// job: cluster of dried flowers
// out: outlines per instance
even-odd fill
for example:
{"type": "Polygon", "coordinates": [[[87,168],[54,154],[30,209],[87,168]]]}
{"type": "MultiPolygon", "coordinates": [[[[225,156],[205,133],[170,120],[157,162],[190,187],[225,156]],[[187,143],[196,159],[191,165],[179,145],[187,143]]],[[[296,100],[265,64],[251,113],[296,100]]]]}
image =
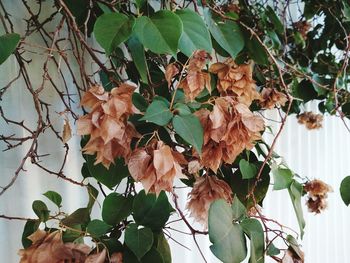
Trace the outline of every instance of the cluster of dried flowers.
{"type": "Polygon", "coordinates": [[[329,192],[333,192],[332,187],[320,180],[316,179],[306,183],[304,186],[304,190],[308,193],[307,200],[306,204],[310,212],[319,213],[320,213],[327,208],[327,197],[329,192]]]}
{"type": "MultiPolygon", "coordinates": [[[[32,242],[32,245],[26,249],[19,250],[20,259],[20,263],[49,263],[53,262],[62,263],[68,262],[83,263],[104,263],[107,258],[107,254],[106,250],[96,253],[91,254],[91,248],[85,244],[67,243],[63,243],[62,238],[62,233],[59,231],[55,231],[50,233],[42,230],[38,230],[28,237],[32,242]]],[[[108,262],[118,263],[122,262],[122,253],[114,253],[110,258],[108,262]]]]}
{"type": "Polygon", "coordinates": [[[138,135],[132,124],[128,122],[128,117],[137,111],[133,106],[131,96],[136,88],[127,84],[123,84],[110,92],[106,92],[102,86],[94,86],[84,95],[81,101],[81,105],[90,108],[91,112],[79,118],[77,123],[79,135],[90,135],[90,139],[82,150],[85,154],[96,155],[96,160],[95,164],[102,163],[107,169],[115,159],[119,157],[128,158],[131,152],[130,144],[133,137],[137,137],[138,135]]]}
{"type": "Polygon", "coordinates": [[[267,109],[271,109],[277,107],[285,106],[285,105],[288,100],[286,95],[281,92],[277,91],[276,89],[270,88],[264,88],[261,93],[261,99],[260,104],[262,108],[267,109]]]}
{"type": "MultiPolygon", "coordinates": [[[[210,93],[211,91],[210,74],[202,70],[206,63],[207,59],[211,59],[207,52],[203,50],[199,50],[194,53],[192,57],[189,61],[187,67],[187,74],[185,78],[180,82],[179,87],[183,89],[186,97],[189,101],[192,101],[206,88],[210,93]]],[[[172,69],[172,65],[166,69],[168,72],[172,69]]],[[[169,75],[167,72],[166,75],[169,75]]],[[[169,84],[169,79],[168,82],[169,84]]]]}
{"type": "Polygon", "coordinates": [[[298,116],[298,122],[305,125],[307,129],[311,130],[316,129],[318,129],[322,127],[323,116],[320,114],[316,114],[310,111],[309,112],[305,112],[299,115],[298,116]]]}
{"type": "Polygon", "coordinates": [[[172,192],[173,186],[173,182],[175,178],[187,178],[182,172],[182,167],[180,166],[188,163],[181,153],[173,150],[162,141],[152,140],[146,147],[138,148],[132,153],[128,162],[128,167],[131,175],[135,181],[140,181],[142,184],[146,192],[153,192],[158,195],[162,190],[172,192]]]}
{"type": "Polygon", "coordinates": [[[187,209],[192,213],[189,215],[196,219],[197,222],[201,223],[205,226],[207,226],[208,216],[208,211],[211,203],[218,199],[225,199],[228,203],[232,203],[232,191],[229,185],[224,181],[219,179],[215,176],[205,175],[201,177],[198,177],[194,185],[192,190],[189,195],[189,201],[187,205],[187,209]]]}
{"type": "Polygon", "coordinates": [[[261,132],[264,128],[264,122],[262,118],[253,114],[246,105],[238,102],[233,98],[228,96],[216,98],[212,112],[206,109],[202,109],[196,113],[200,120],[204,130],[204,141],[201,162],[204,166],[210,168],[216,173],[222,162],[229,163],[233,163],[237,156],[245,149],[250,149],[254,146],[254,142],[261,138],[260,130],[261,132]]]}

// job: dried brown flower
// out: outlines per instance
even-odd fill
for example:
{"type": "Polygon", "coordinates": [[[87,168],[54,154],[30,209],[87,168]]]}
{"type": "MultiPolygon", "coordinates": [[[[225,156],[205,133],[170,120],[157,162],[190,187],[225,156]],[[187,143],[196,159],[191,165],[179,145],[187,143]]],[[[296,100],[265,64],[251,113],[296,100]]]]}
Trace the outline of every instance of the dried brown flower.
{"type": "Polygon", "coordinates": [[[64,244],[62,240],[61,233],[57,231],[50,233],[40,230],[38,230],[30,236],[28,238],[33,242],[31,246],[25,249],[19,250],[19,255],[21,256],[20,263],[57,263],[72,262],[81,263],[85,262],[87,256],[91,249],[87,245],[79,244],[68,243],[64,244]]]}
{"type": "Polygon", "coordinates": [[[307,129],[311,130],[316,129],[318,129],[322,127],[323,116],[320,114],[316,114],[310,111],[311,112],[305,112],[299,115],[298,118],[298,123],[303,124],[305,125],[307,129]]]}
{"type": "Polygon", "coordinates": [[[252,101],[260,98],[260,94],[256,91],[256,87],[255,82],[252,77],[253,65],[249,64],[237,65],[231,58],[227,62],[223,63],[215,63],[210,67],[209,71],[215,74],[217,74],[218,78],[217,88],[222,95],[232,95],[236,96],[237,101],[249,106],[252,102],[252,101]]]}
{"type": "Polygon", "coordinates": [[[175,63],[173,63],[169,64],[166,68],[165,75],[165,79],[166,79],[168,83],[168,86],[169,88],[172,82],[172,78],[179,73],[179,70],[175,63]]]}
{"type": "Polygon", "coordinates": [[[329,192],[333,192],[333,191],[332,187],[320,180],[316,179],[306,183],[304,186],[304,190],[308,193],[306,204],[307,205],[310,212],[313,212],[317,214],[320,213],[327,208],[328,203],[327,202],[327,197],[329,192]]]}
{"type": "Polygon", "coordinates": [[[264,122],[262,118],[253,114],[246,105],[236,102],[232,97],[220,97],[215,100],[215,104],[211,112],[205,108],[195,113],[199,118],[204,129],[204,143],[202,149],[202,156],[201,161],[202,165],[211,168],[215,173],[222,162],[229,163],[233,163],[237,156],[245,149],[250,149],[254,146],[254,141],[261,139],[260,131],[264,130],[264,122]]]}
{"type": "Polygon", "coordinates": [[[228,203],[232,203],[232,191],[229,185],[224,181],[219,179],[215,176],[208,176],[206,175],[201,177],[197,178],[192,190],[188,195],[190,200],[187,205],[187,208],[190,212],[191,217],[195,218],[196,221],[206,226],[207,226],[208,216],[208,211],[211,203],[218,199],[225,199],[228,203]]]}
{"type": "Polygon", "coordinates": [[[91,108],[91,112],[79,118],[77,123],[79,135],[90,135],[90,139],[82,150],[86,154],[96,154],[96,160],[95,164],[101,163],[108,168],[111,163],[114,163],[115,158],[120,157],[128,158],[131,152],[130,145],[132,138],[138,135],[132,124],[128,122],[128,117],[136,111],[132,104],[132,97],[135,87],[123,83],[122,85],[111,90],[111,92],[105,92],[103,87],[97,86],[92,87],[83,97],[81,101],[81,105],[91,108]]]}
{"type": "Polygon", "coordinates": [[[294,28],[296,28],[299,33],[300,33],[304,40],[308,39],[307,38],[307,34],[311,27],[311,24],[307,21],[299,21],[294,23],[293,24],[294,28]]]}
{"type": "Polygon", "coordinates": [[[153,140],[150,144],[145,147],[136,149],[132,153],[128,162],[128,167],[131,175],[135,181],[140,181],[142,184],[146,192],[153,192],[158,194],[163,190],[171,192],[173,187],[173,182],[175,178],[187,178],[182,172],[182,168],[180,164],[185,164],[187,163],[182,154],[173,150],[167,145],[160,141],[153,140]]]}
{"type": "Polygon", "coordinates": [[[206,88],[211,93],[210,77],[209,73],[201,71],[206,64],[206,60],[210,57],[206,51],[202,50],[197,50],[190,59],[187,68],[187,75],[180,83],[179,88],[183,88],[187,100],[192,101],[206,88]]]}
{"type": "Polygon", "coordinates": [[[261,98],[262,96],[260,103],[261,107],[267,109],[271,109],[277,106],[284,106],[285,104],[288,100],[286,95],[272,88],[264,88],[262,92],[261,93],[261,98]]]}

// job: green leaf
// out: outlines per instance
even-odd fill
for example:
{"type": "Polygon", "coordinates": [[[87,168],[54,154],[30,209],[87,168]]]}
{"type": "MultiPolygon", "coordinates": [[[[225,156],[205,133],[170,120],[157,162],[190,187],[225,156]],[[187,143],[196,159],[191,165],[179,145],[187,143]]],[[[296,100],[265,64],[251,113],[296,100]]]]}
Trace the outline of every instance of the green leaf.
{"type": "Polygon", "coordinates": [[[289,187],[289,193],[297,218],[300,230],[300,234],[302,239],[303,237],[305,224],[305,220],[304,220],[302,208],[301,203],[301,199],[303,191],[303,186],[299,183],[297,181],[293,180],[293,181],[289,187]]]}
{"type": "Polygon", "coordinates": [[[171,263],[172,261],[171,252],[169,244],[162,231],[159,234],[155,236],[155,246],[162,258],[164,263],[171,263]]]}
{"type": "MultiPolygon", "coordinates": [[[[233,192],[248,209],[252,207],[255,204],[251,196],[248,200],[247,196],[251,191],[256,182],[256,178],[248,179],[243,179],[240,171],[238,168],[233,174],[231,165],[230,167],[221,166],[221,169],[225,176],[225,180],[231,187],[233,192]]],[[[262,202],[265,197],[269,187],[270,179],[270,175],[269,177],[270,170],[269,166],[265,165],[259,180],[254,191],[254,194],[256,203],[262,202]]],[[[262,162],[257,163],[258,170],[261,168],[262,162]]]]}
{"type": "Polygon", "coordinates": [[[32,234],[37,230],[38,230],[39,226],[41,222],[38,220],[28,220],[25,225],[24,228],[22,236],[22,244],[25,249],[32,245],[32,241],[27,238],[32,234]]]}
{"type": "Polygon", "coordinates": [[[176,103],[174,106],[174,110],[176,110],[177,111],[179,115],[187,115],[191,114],[191,110],[190,109],[186,104],[180,103],[176,103]]]}
{"type": "Polygon", "coordinates": [[[242,33],[238,24],[232,21],[228,20],[224,22],[219,21],[217,22],[212,19],[210,11],[208,9],[204,11],[205,20],[208,26],[210,32],[213,37],[220,46],[229,53],[232,58],[235,59],[238,53],[243,49],[244,45],[244,39],[242,33]]]}
{"type": "Polygon", "coordinates": [[[173,119],[172,123],[176,133],[183,139],[194,147],[199,154],[201,154],[203,142],[203,129],[199,120],[195,115],[191,114],[189,115],[176,115],[173,119]]]}
{"type": "Polygon", "coordinates": [[[249,179],[254,178],[257,174],[257,168],[254,164],[250,163],[244,159],[241,159],[239,163],[239,168],[241,172],[243,180],[244,179],[249,179]]]}
{"type": "Polygon", "coordinates": [[[270,21],[274,26],[275,29],[277,33],[282,35],[284,32],[284,27],[281,21],[276,14],[273,9],[269,6],[267,6],[266,11],[267,16],[270,21]]]}
{"type": "Polygon", "coordinates": [[[241,202],[236,195],[235,195],[231,206],[233,215],[233,219],[237,221],[239,220],[243,217],[247,215],[247,212],[245,207],[241,202]]]}
{"type": "Polygon", "coordinates": [[[239,224],[242,226],[243,230],[249,238],[250,240],[250,256],[249,263],[263,263],[264,261],[264,254],[265,248],[264,243],[265,245],[264,238],[264,231],[262,227],[260,222],[255,219],[249,218],[244,220],[239,224]]]}
{"type": "Polygon", "coordinates": [[[277,168],[272,170],[273,175],[274,179],[274,184],[273,189],[276,190],[280,190],[288,188],[291,184],[293,180],[293,174],[291,170],[289,169],[279,168],[277,168]]]}
{"type": "Polygon", "coordinates": [[[141,263],[163,263],[164,261],[162,257],[162,256],[158,250],[153,247],[152,247],[141,260],[141,263]]]}
{"type": "Polygon", "coordinates": [[[346,206],[348,206],[350,203],[350,176],[346,176],[342,181],[340,187],[340,191],[341,197],[346,206]]]}
{"type": "Polygon", "coordinates": [[[32,208],[36,215],[37,215],[41,222],[46,222],[49,218],[49,211],[46,205],[43,201],[39,200],[35,200],[32,205],[32,208]]]}
{"type": "Polygon", "coordinates": [[[62,224],[70,227],[78,225],[87,225],[90,220],[90,210],[87,208],[79,208],[71,214],[65,218],[61,220],[62,224]]]}
{"type": "Polygon", "coordinates": [[[132,35],[132,37],[128,40],[127,44],[131,54],[132,60],[134,62],[137,69],[140,75],[142,82],[148,84],[148,68],[145,56],[144,48],[140,41],[138,40],[136,36],[132,35]]]}
{"type": "Polygon", "coordinates": [[[133,196],[125,197],[117,193],[110,193],[105,199],[103,203],[102,210],[102,217],[105,222],[111,225],[116,225],[131,214],[133,202],[133,196]]]}
{"type": "Polygon", "coordinates": [[[96,165],[94,164],[95,160],[95,156],[91,155],[85,155],[87,166],[90,173],[92,177],[93,177],[98,181],[111,189],[121,182],[122,180],[123,179],[129,175],[129,172],[127,167],[124,162],[121,158],[115,160],[115,164],[111,164],[108,170],[106,167],[105,167],[100,163],[96,165]]]}
{"type": "Polygon", "coordinates": [[[143,7],[143,5],[148,1],[146,0],[137,0],[135,1],[137,6],[139,9],[143,7]]]}
{"type": "Polygon", "coordinates": [[[129,224],[126,229],[125,234],[125,242],[129,249],[135,254],[139,261],[151,248],[153,243],[153,234],[150,228],[144,228],[138,229],[138,228],[136,224],[129,224]]]}
{"type": "Polygon", "coordinates": [[[159,100],[154,100],[148,107],[145,114],[140,120],[145,120],[156,124],[160,126],[164,126],[168,124],[172,118],[174,116],[173,115],[168,106],[166,102],[159,100]]]}
{"type": "Polygon", "coordinates": [[[169,218],[170,214],[173,210],[164,191],[161,192],[157,198],[155,194],[151,193],[146,194],[143,189],[135,198],[133,204],[133,208],[132,208],[134,220],[138,225],[142,225],[150,228],[155,231],[161,229],[165,224],[169,218]]]}
{"type": "Polygon", "coordinates": [[[9,33],[11,34],[7,34],[0,36],[0,65],[5,62],[5,61],[16,49],[16,48],[20,41],[20,35],[15,33],[9,33]]]}
{"type": "Polygon", "coordinates": [[[137,92],[133,93],[132,98],[133,105],[142,112],[146,111],[146,110],[148,106],[148,104],[144,97],[139,93],[135,93],[137,92]]]}
{"type": "Polygon", "coordinates": [[[271,242],[267,248],[267,255],[272,256],[276,256],[276,255],[280,254],[280,248],[279,250],[276,246],[275,248],[275,245],[272,243],[271,242]]]}
{"type": "Polygon", "coordinates": [[[90,221],[88,225],[87,226],[87,232],[93,237],[100,237],[106,234],[111,228],[111,226],[100,220],[96,219],[91,221],[90,221]]]}
{"type": "Polygon", "coordinates": [[[223,262],[226,263],[238,263],[242,262],[245,258],[247,254],[246,242],[244,234],[242,228],[239,224],[233,222],[233,213],[230,205],[223,199],[220,199],[213,202],[210,207],[209,212],[208,224],[209,236],[210,240],[213,244],[210,248],[213,254],[223,262]]]}
{"type": "Polygon", "coordinates": [[[61,207],[62,199],[61,195],[54,191],[48,191],[42,195],[46,196],[50,201],[52,201],[55,205],[56,203],[57,207],[61,207]]]}
{"type": "Polygon", "coordinates": [[[345,18],[345,21],[350,21],[350,6],[347,2],[346,4],[346,1],[342,1],[343,3],[343,7],[342,11],[345,18]]]}
{"type": "Polygon", "coordinates": [[[170,11],[164,10],[160,10],[150,17],[142,16],[137,18],[134,30],[138,38],[145,47],[149,49],[153,52],[159,54],[164,54],[166,53],[175,55],[177,51],[180,37],[182,32],[182,23],[179,17],[170,11]]]}
{"type": "Polygon", "coordinates": [[[89,183],[87,187],[89,198],[88,204],[87,207],[88,210],[89,208],[90,212],[96,200],[99,193],[97,189],[95,188],[90,184],[89,183]]]}
{"type": "Polygon", "coordinates": [[[183,9],[181,10],[177,10],[176,13],[182,21],[183,25],[183,31],[180,39],[179,46],[180,51],[184,53],[186,56],[190,57],[194,51],[199,50],[205,50],[211,54],[212,49],[212,45],[211,41],[210,34],[202,18],[195,12],[189,9],[183,9]]]}
{"type": "Polygon", "coordinates": [[[131,17],[118,13],[114,12],[112,13],[104,14],[99,17],[96,21],[94,28],[94,33],[97,41],[106,52],[109,56],[114,50],[116,48],[130,37],[135,20],[131,17]]]}
{"type": "Polygon", "coordinates": [[[256,37],[246,30],[244,30],[243,33],[246,46],[246,48],[251,59],[252,59],[258,64],[262,65],[266,65],[269,63],[267,54],[264,48],[259,42],[256,37]]]}

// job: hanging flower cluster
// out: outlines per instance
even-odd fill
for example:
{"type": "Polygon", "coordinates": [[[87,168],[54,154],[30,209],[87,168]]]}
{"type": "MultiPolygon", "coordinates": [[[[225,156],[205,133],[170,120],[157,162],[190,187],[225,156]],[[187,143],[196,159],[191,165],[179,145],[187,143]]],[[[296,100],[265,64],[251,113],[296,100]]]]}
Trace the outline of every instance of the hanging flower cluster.
{"type": "Polygon", "coordinates": [[[188,178],[182,173],[182,169],[181,165],[187,164],[187,162],[181,153],[173,150],[161,141],[154,140],[143,148],[138,148],[134,151],[132,153],[128,162],[128,167],[131,175],[136,182],[140,181],[142,184],[146,192],[153,192],[158,195],[162,190],[172,192],[173,186],[173,182],[175,178],[188,178]]]}
{"type": "Polygon", "coordinates": [[[210,168],[216,173],[222,162],[227,163],[233,163],[237,156],[245,149],[250,149],[254,146],[254,142],[261,138],[260,130],[261,132],[264,128],[264,122],[262,118],[253,114],[246,105],[236,102],[234,98],[226,96],[227,97],[220,97],[215,100],[215,104],[211,112],[206,109],[202,109],[196,113],[200,120],[204,130],[204,141],[201,161],[203,165],[210,168]]]}
{"type": "Polygon", "coordinates": [[[318,129],[322,127],[323,116],[320,114],[316,114],[310,111],[309,112],[305,112],[299,115],[298,118],[298,122],[305,125],[307,129],[311,130],[316,129],[318,129]]]}
{"type": "Polygon", "coordinates": [[[102,163],[107,169],[112,164],[117,157],[121,157],[128,158],[131,152],[130,144],[133,137],[138,136],[132,124],[128,122],[128,117],[137,111],[133,106],[131,98],[135,88],[127,84],[123,84],[118,87],[111,90],[111,92],[107,92],[100,86],[94,86],[85,94],[81,101],[81,105],[90,108],[91,112],[79,118],[78,123],[78,135],[90,135],[90,139],[82,150],[85,154],[96,155],[96,160],[95,164],[102,163]]]}
{"type": "Polygon", "coordinates": [[[232,191],[229,185],[224,181],[219,179],[215,176],[206,176],[198,177],[189,195],[189,201],[187,205],[187,208],[190,212],[191,217],[195,218],[197,222],[201,223],[205,226],[207,225],[208,217],[208,211],[211,203],[218,199],[225,199],[228,203],[232,203],[232,191]]]}
{"type": "Polygon", "coordinates": [[[20,250],[19,255],[21,256],[20,263],[36,263],[59,262],[78,262],[82,263],[85,262],[87,256],[91,249],[89,246],[83,244],[63,243],[61,234],[58,230],[51,233],[46,232],[42,230],[38,230],[28,237],[33,243],[29,248],[20,250]]]}
{"type": "Polygon", "coordinates": [[[218,78],[217,88],[221,95],[226,95],[235,96],[237,101],[246,105],[251,105],[252,101],[260,98],[260,94],[256,90],[256,86],[255,82],[252,77],[253,68],[253,64],[249,64],[237,65],[231,58],[224,63],[215,63],[211,65],[209,71],[212,73],[217,74],[218,78]]]}
{"type": "Polygon", "coordinates": [[[275,107],[277,107],[284,106],[287,101],[288,100],[286,95],[281,92],[277,91],[276,89],[270,88],[264,88],[261,93],[261,99],[260,104],[262,108],[267,109],[271,109],[275,107]]]}
{"type": "Polygon", "coordinates": [[[205,88],[210,92],[211,92],[210,76],[209,73],[202,70],[206,63],[207,59],[211,59],[207,52],[203,50],[198,51],[194,52],[193,56],[189,60],[187,68],[187,74],[185,78],[180,82],[179,88],[183,89],[186,97],[189,101],[193,101],[205,88]]]}
{"type": "Polygon", "coordinates": [[[306,204],[308,207],[310,212],[313,212],[317,214],[320,213],[327,208],[327,197],[329,192],[333,192],[332,187],[320,180],[316,179],[311,181],[310,181],[305,184],[304,189],[308,194],[308,198],[306,204]]]}

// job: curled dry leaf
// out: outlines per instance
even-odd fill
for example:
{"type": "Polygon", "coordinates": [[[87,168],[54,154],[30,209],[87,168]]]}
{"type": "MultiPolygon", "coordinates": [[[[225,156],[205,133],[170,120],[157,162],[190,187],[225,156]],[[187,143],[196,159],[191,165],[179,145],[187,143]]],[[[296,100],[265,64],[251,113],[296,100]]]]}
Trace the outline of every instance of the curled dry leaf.
{"type": "Polygon", "coordinates": [[[182,154],[172,150],[169,146],[160,141],[153,140],[150,144],[143,148],[139,148],[133,151],[128,162],[128,167],[131,175],[135,181],[141,182],[146,192],[155,192],[157,195],[163,190],[171,192],[173,187],[173,182],[175,178],[187,178],[183,174],[181,164],[188,164],[182,155],[182,154]]]}
{"type": "Polygon", "coordinates": [[[86,259],[84,263],[104,263],[106,259],[107,255],[107,250],[105,249],[104,248],[101,252],[94,254],[89,255],[86,259]]]}
{"type": "Polygon", "coordinates": [[[209,70],[212,73],[217,74],[218,78],[217,87],[221,95],[226,95],[235,96],[238,102],[242,103],[246,105],[251,105],[252,101],[260,98],[259,94],[256,90],[255,82],[252,77],[253,64],[248,64],[238,65],[231,59],[229,59],[224,63],[219,62],[212,65],[209,70]]]}
{"type": "Polygon", "coordinates": [[[125,84],[123,84],[118,87],[111,90],[111,92],[105,92],[101,86],[93,86],[82,98],[81,105],[91,108],[91,112],[79,118],[77,123],[79,135],[90,135],[90,139],[82,150],[86,154],[96,154],[96,159],[95,164],[101,163],[108,168],[111,163],[113,163],[116,158],[121,157],[128,158],[131,152],[130,144],[133,137],[139,136],[132,124],[128,122],[128,117],[136,111],[132,103],[132,97],[135,87],[125,84]]]}
{"type": "Polygon", "coordinates": [[[264,128],[264,122],[262,118],[253,114],[245,104],[238,103],[231,97],[220,97],[215,100],[215,104],[211,112],[206,109],[202,109],[196,113],[200,120],[204,130],[204,143],[202,149],[201,165],[208,167],[216,173],[222,162],[229,163],[233,163],[237,156],[245,149],[250,149],[254,146],[254,142],[261,138],[260,130],[261,132],[264,128]]]}
{"type": "Polygon", "coordinates": [[[207,227],[209,206],[212,202],[218,199],[225,199],[228,203],[232,203],[232,191],[229,185],[224,181],[219,179],[215,176],[209,176],[205,175],[205,176],[197,178],[192,190],[189,194],[189,201],[186,208],[190,211],[190,216],[194,218],[198,222],[202,224],[207,227]]]}
{"type": "Polygon", "coordinates": [[[313,212],[317,214],[320,213],[327,208],[328,203],[327,202],[328,193],[333,191],[332,187],[320,180],[316,179],[306,183],[304,186],[304,190],[308,193],[306,204],[310,212],[313,212]]]}
{"type": "Polygon", "coordinates": [[[196,174],[204,167],[200,164],[199,160],[193,160],[188,163],[188,173],[192,174],[196,174]]]}
{"type": "Polygon", "coordinates": [[[91,249],[87,245],[68,243],[63,243],[60,231],[55,231],[51,233],[46,232],[41,230],[38,230],[28,237],[33,242],[31,246],[26,249],[19,250],[19,255],[21,256],[20,263],[47,263],[58,262],[56,263],[70,262],[83,263],[91,249]]]}
{"type": "Polygon", "coordinates": [[[286,95],[272,88],[264,88],[261,93],[261,99],[260,104],[262,108],[269,109],[276,107],[284,106],[285,104],[288,100],[286,95]]]}
{"type": "Polygon", "coordinates": [[[63,143],[67,143],[71,138],[72,137],[72,133],[70,125],[68,119],[65,119],[64,125],[63,127],[63,131],[62,135],[63,143]]]}
{"type": "Polygon", "coordinates": [[[173,77],[177,75],[179,72],[179,70],[175,63],[173,63],[169,64],[166,68],[165,75],[165,79],[166,79],[168,83],[168,87],[170,87],[172,82],[173,77]]]}
{"type": "Polygon", "coordinates": [[[183,88],[187,100],[192,101],[206,88],[211,93],[211,88],[210,77],[209,73],[203,71],[202,68],[206,65],[206,60],[210,57],[207,52],[203,50],[198,50],[200,51],[196,51],[190,59],[187,68],[187,75],[180,83],[179,88],[183,88]]]}
{"type": "Polygon", "coordinates": [[[307,129],[311,130],[316,129],[318,129],[322,127],[323,116],[320,114],[316,114],[310,111],[311,112],[305,112],[299,115],[298,118],[298,123],[303,124],[305,125],[307,129]]]}

